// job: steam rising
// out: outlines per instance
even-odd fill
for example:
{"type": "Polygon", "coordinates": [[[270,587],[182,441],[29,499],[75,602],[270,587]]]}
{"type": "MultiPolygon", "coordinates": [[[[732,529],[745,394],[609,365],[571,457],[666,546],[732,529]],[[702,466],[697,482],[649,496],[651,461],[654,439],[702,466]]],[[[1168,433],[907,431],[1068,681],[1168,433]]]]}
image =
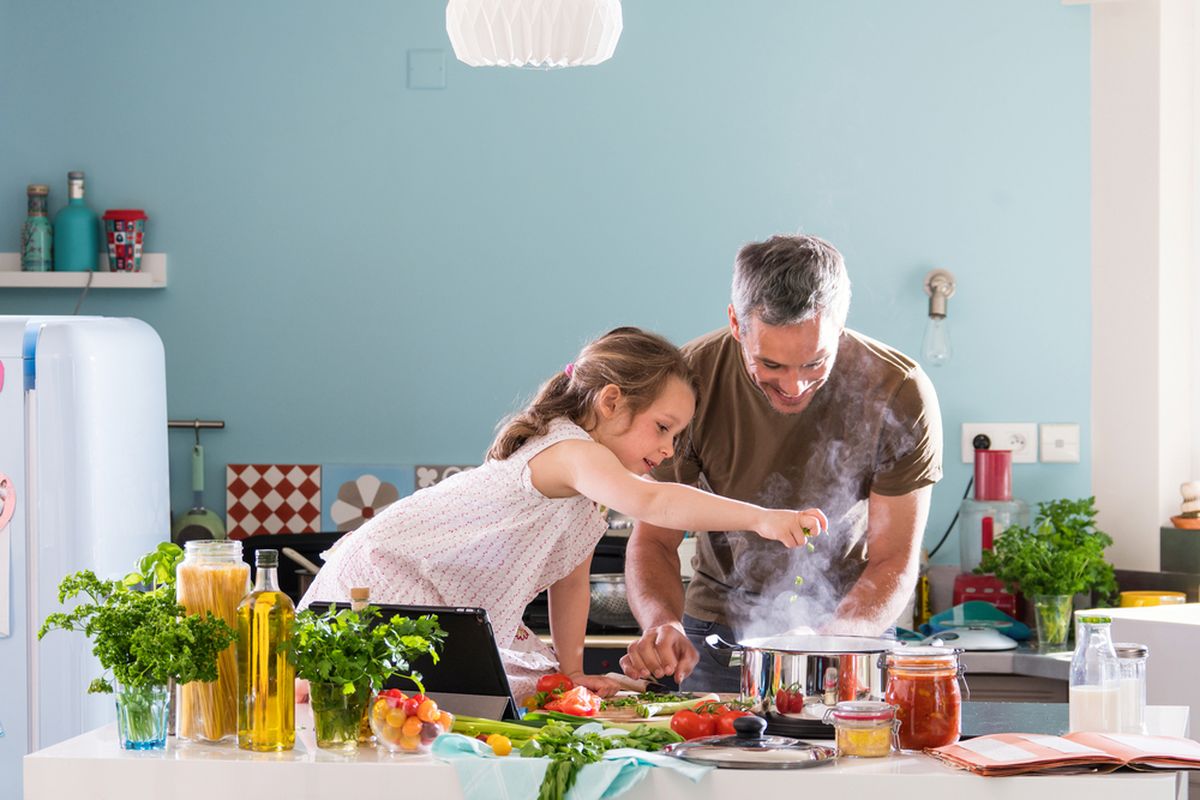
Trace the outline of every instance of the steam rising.
{"type": "Polygon", "coordinates": [[[824,430],[826,441],[796,454],[795,459],[808,485],[835,487],[823,496],[812,496],[799,490],[786,474],[774,473],[767,477],[754,502],[766,507],[795,509],[820,507],[830,519],[827,534],[811,538],[815,552],[801,546],[790,550],[747,531],[727,532],[724,543],[713,541],[715,550],[731,550],[735,567],[726,599],[727,618],[739,639],[778,635],[801,626],[837,633],[834,623],[838,605],[859,578],[865,565],[869,482],[871,473],[917,447],[919,435],[910,421],[898,421],[886,401],[869,387],[848,385],[863,381],[862,376],[851,376],[842,395],[857,399],[836,409],[815,410],[829,423],[824,430]],[[883,442],[878,452],[864,453],[846,438],[860,442],[883,442]],[[848,430],[857,426],[870,426],[872,436],[848,430]]]}

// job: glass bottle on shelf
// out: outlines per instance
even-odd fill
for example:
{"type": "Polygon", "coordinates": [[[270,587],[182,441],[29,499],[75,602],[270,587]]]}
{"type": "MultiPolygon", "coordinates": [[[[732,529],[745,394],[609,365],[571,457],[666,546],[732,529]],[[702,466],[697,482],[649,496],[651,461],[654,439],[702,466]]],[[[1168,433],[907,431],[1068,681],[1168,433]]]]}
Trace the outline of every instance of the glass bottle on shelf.
{"type": "Polygon", "coordinates": [[[21,229],[21,268],[25,271],[44,272],[53,269],[53,230],[47,215],[49,187],[41,184],[30,184],[27,188],[27,217],[21,229]]]}
{"type": "MultiPolygon", "coordinates": [[[[185,557],[178,567],[176,585],[177,600],[190,614],[212,613],[236,630],[238,606],[246,594],[249,582],[249,567],[242,559],[242,542],[234,540],[196,540],[185,543],[185,557]]],[[[195,681],[179,686],[177,694],[177,736],[197,741],[217,742],[237,735],[237,644],[233,643],[218,655],[218,677],[216,681],[206,682],[195,681]]]]}
{"type": "Polygon", "coordinates": [[[84,173],[80,171],[68,172],[68,204],[55,216],[53,233],[54,271],[92,272],[97,268],[100,243],[100,223],[97,215],[87,204],[84,198],[84,173]]]}
{"type": "Polygon", "coordinates": [[[294,668],[288,659],[286,648],[291,639],[295,613],[293,601],[278,588],[278,550],[262,548],[256,552],[256,581],[253,589],[238,607],[238,670],[240,693],[238,712],[238,744],[240,748],[255,751],[279,751],[292,749],[295,741],[295,716],[294,668]]]}
{"type": "Polygon", "coordinates": [[[1111,638],[1111,618],[1106,616],[1084,616],[1078,618],[1075,650],[1071,663],[1069,689],[1069,728],[1071,732],[1119,732],[1121,723],[1119,690],[1120,680],[1120,666],[1111,638]]]}

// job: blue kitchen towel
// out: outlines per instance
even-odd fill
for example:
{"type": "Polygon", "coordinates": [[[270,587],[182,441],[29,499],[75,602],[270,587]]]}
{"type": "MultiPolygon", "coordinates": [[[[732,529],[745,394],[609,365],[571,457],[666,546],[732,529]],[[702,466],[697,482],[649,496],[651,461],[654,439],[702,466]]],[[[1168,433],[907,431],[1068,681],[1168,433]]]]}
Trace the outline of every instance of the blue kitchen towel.
{"type": "MultiPolygon", "coordinates": [[[[433,755],[454,765],[465,800],[530,800],[536,797],[549,762],[547,758],[496,757],[484,742],[457,734],[438,736],[434,743],[433,755]]],[[[641,780],[652,766],[673,769],[693,781],[697,781],[712,768],[689,763],[669,756],[632,749],[615,749],[606,753],[603,761],[583,766],[566,800],[603,800],[620,795],[641,780]]]]}

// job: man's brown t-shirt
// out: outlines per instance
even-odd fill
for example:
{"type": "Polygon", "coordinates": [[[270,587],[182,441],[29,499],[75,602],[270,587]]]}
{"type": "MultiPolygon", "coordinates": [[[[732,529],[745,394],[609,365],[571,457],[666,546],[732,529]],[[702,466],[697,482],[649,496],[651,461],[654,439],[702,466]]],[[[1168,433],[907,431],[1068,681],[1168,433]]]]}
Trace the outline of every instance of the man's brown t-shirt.
{"type": "Polygon", "coordinates": [[[787,548],[749,532],[699,532],[694,577],[687,592],[686,613],[699,619],[731,625],[740,634],[775,632],[769,628],[822,621],[803,618],[829,614],[859,576],[867,561],[867,499],[870,493],[897,497],[937,482],[941,477],[942,431],[936,395],[929,379],[914,361],[888,346],[848,329],[842,333],[832,374],[803,412],[790,416],[775,411],[747,371],[740,345],[725,328],[695,340],[682,348],[699,379],[700,395],[696,416],[680,439],[677,455],[657,469],[654,477],[698,486],[720,495],[773,508],[821,508],[830,519],[829,536],[815,538],[816,552],[787,548]]]}

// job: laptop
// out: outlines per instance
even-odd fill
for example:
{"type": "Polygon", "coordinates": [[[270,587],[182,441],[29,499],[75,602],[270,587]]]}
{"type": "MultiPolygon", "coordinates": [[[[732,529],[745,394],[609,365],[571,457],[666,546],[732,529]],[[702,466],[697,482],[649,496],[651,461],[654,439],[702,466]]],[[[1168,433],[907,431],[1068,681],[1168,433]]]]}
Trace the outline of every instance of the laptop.
{"type": "MultiPolygon", "coordinates": [[[[424,615],[435,615],[446,634],[443,650],[436,665],[427,654],[414,661],[410,667],[421,675],[426,694],[451,713],[493,719],[521,719],[510,689],[486,610],[477,608],[400,605],[371,603],[382,611],[379,619],[387,620],[397,615],[413,618],[424,615]]],[[[397,688],[407,693],[415,691],[413,683],[399,675],[386,681],[385,688],[397,688]]],[[[320,615],[333,604],[324,601],[311,603],[309,609],[320,615]]],[[[349,604],[337,603],[338,608],[346,608],[349,604]]]]}

